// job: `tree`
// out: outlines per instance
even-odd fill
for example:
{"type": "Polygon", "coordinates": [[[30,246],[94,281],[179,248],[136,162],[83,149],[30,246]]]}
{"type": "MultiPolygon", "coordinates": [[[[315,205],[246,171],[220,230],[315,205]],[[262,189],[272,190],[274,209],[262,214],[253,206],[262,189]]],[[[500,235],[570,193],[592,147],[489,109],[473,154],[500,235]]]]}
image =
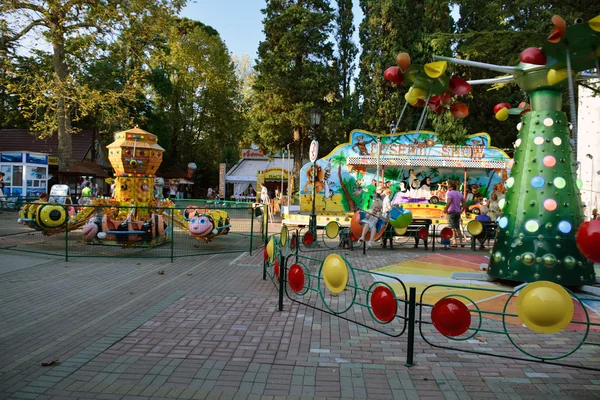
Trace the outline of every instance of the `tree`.
{"type": "Polygon", "coordinates": [[[68,57],[86,47],[68,47],[69,41],[76,40],[78,44],[84,46],[99,37],[116,31],[115,26],[126,27],[134,19],[142,20],[146,23],[138,26],[159,27],[163,21],[181,8],[184,0],[160,1],[144,0],[122,1],[97,0],[41,1],[32,0],[28,1],[7,1],[0,4],[0,13],[8,20],[15,21],[16,27],[10,30],[13,34],[4,38],[8,42],[14,42],[26,36],[33,28],[38,27],[44,31],[46,39],[53,47],[53,80],[40,76],[33,77],[35,84],[26,88],[35,90],[40,94],[36,97],[29,97],[39,104],[45,103],[47,115],[31,127],[48,136],[57,130],[61,169],[72,164],[71,123],[74,112],[85,112],[92,109],[84,96],[79,96],[77,107],[73,104],[72,97],[83,93],[71,74],[68,57]]]}
{"type": "MultiPolygon", "coordinates": [[[[431,61],[434,49],[440,54],[448,53],[449,49],[447,43],[433,43],[432,35],[441,32],[452,32],[452,23],[448,2],[440,0],[415,1],[405,0],[361,0],[360,5],[365,16],[359,28],[362,51],[360,61],[360,72],[357,85],[362,101],[362,109],[363,127],[369,131],[384,133],[389,131],[390,124],[398,118],[404,103],[404,94],[408,88],[395,86],[384,80],[383,75],[386,68],[396,64],[396,55],[400,52],[408,52],[413,62],[420,64],[431,61]]],[[[408,107],[399,126],[399,130],[409,130],[415,128],[421,112],[408,107]]]]}
{"type": "MultiPolygon", "coordinates": [[[[335,36],[337,47],[337,58],[336,56],[339,77],[340,97],[340,108],[342,121],[352,121],[352,107],[351,82],[353,78],[354,68],[354,60],[357,54],[358,50],[352,40],[352,36],[355,30],[353,22],[352,0],[337,0],[337,8],[335,18],[335,36]]],[[[345,126],[346,129],[350,126],[345,126]]]]}
{"type": "Polygon", "coordinates": [[[204,168],[198,168],[198,174],[203,174],[208,179],[217,176],[218,162],[224,162],[230,165],[237,160],[237,148],[241,133],[244,129],[242,102],[243,95],[241,86],[236,76],[235,67],[226,47],[217,31],[199,22],[179,18],[167,32],[161,50],[154,53],[151,62],[153,87],[151,97],[166,123],[168,135],[162,136],[167,152],[164,164],[186,164],[192,160],[204,168]]]}
{"type": "Polygon", "coordinates": [[[269,0],[262,11],[265,16],[264,23],[265,40],[259,44],[259,57],[255,68],[256,78],[253,88],[251,119],[251,140],[270,153],[276,153],[291,142],[294,156],[294,181],[297,189],[304,148],[309,136],[307,130],[309,109],[315,106],[320,108],[326,116],[329,108],[329,99],[336,96],[336,71],[330,64],[333,54],[333,45],[328,39],[332,31],[333,12],[326,0],[292,0],[284,2],[279,0],[269,0]]]}

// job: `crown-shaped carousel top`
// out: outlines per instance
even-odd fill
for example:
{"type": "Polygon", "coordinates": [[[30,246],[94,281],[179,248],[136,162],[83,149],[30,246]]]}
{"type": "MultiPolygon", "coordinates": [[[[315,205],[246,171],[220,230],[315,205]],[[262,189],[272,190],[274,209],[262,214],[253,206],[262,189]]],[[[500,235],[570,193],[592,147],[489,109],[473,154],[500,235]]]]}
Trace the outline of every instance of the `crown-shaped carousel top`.
{"type": "Polygon", "coordinates": [[[109,150],[109,160],[117,175],[122,174],[130,174],[133,176],[152,175],[156,172],[162,161],[162,154],[164,150],[157,142],[157,136],[143,130],[137,126],[132,129],[116,133],[115,136],[115,141],[107,146],[109,150]]]}

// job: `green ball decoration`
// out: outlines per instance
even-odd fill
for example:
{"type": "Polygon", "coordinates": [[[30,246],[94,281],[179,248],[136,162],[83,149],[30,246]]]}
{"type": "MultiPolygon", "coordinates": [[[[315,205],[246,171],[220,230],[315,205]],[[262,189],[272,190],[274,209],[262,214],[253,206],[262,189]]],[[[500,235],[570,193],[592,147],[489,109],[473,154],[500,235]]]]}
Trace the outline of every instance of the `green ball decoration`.
{"type": "Polygon", "coordinates": [[[502,257],[501,251],[500,253],[499,251],[493,254],[495,255],[493,256],[495,261],[497,262],[501,261],[502,257]]]}
{"type": "Polygon", "coordinates": [[[531,253],[526,253],[522,255],[522,257],[523,263],[527,265],[533,265],[535,262],[535,256],[531,253]]]}
{"type": "Polygon", "coordinates": [[[570,269],[574,269],[577,264],[575,258],[571,256],[566,256],[564,259],[564,263],[567,268],[570,269]]]}
{"type": "Polygon", "coordinates": [[[543,256],[542,259],[543,262],[546,267],[551,267],[555,265],[557,261],[556,257],[554,255],[550,254],[547,254],[543,256]]]}

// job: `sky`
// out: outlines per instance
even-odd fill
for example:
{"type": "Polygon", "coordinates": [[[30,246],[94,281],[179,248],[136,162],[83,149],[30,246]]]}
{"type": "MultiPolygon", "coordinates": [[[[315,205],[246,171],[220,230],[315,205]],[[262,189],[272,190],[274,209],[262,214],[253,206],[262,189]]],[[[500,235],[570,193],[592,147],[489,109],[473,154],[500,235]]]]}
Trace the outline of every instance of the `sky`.
{"type": "MultiPolygon", "coordinates": [[[[199,21],[216,29],[232,54],[239,57],[247,53],[251,59],[256,60],[259,42],[264,40],[263,25],[262,26],[263,15],[260,10],[265,7],[266,0],[190,0],[189,4],[181,11],[180,16],[199,21]]],[[[358,46],[358,26],[363,17],[358,0],[353,0],[353,10],[356,29],[354,36],[354,41],[358,46]]]]}

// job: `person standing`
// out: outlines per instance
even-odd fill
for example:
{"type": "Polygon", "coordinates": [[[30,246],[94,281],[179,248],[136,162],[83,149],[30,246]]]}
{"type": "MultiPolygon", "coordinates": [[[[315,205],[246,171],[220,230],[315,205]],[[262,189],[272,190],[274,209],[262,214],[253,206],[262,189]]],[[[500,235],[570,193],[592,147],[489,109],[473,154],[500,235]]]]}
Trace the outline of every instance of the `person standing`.
{"type": "Polygon", "coordinates": [[[461,214],[466,208],[466,202],[464,196],[456,190],[456,183],[452,182],[448,184],[449,191],[446,196],[446,205],[443,212],[447,214],[450,227],[454,232],[454,243],[453,247],[456,247],[456,239],[458,237],[461,247],[465,247],[462,241],[463,238],[461,226],[461,214]]]}
{"type": "Polygon", "coordinates": [[[209,187],[207,191],[207,197],[208,199],[212,199],[213,197],[213,191],[212,187],[209,187]]]}
{"type": "Polygon", "coordinates": [[[497,219],[501,214],[500,207],[499,209],[499,204],[498,193],[495,191],[493,191],[490,196],[490,198],[488,202],[489,213],[488,214],[492,221],[496,221],[497,219]]]}
{"type": "Polygon", "coordinates": [[[82,190],[82,196],[81,194],[80,204],[83,205],[87,205],[90,203],[92,195],[92,190],[91,185],[89,181],[86,181],[85,186],[82,190]]]}
{"type": "Polygon", "coordinates": [[[261,190],[261,202],[268,205],[269,203],[269,196],[267,187],[263,184],[261,190]]]}
{"type": "Polygon", "coordinates": [[[7,202],[3,191],[5,186],[4,178],[5,174],[4,172],[0,172],[0,201],[2,204],[2,210],[7,210],[8,208],[7,202]]]}

